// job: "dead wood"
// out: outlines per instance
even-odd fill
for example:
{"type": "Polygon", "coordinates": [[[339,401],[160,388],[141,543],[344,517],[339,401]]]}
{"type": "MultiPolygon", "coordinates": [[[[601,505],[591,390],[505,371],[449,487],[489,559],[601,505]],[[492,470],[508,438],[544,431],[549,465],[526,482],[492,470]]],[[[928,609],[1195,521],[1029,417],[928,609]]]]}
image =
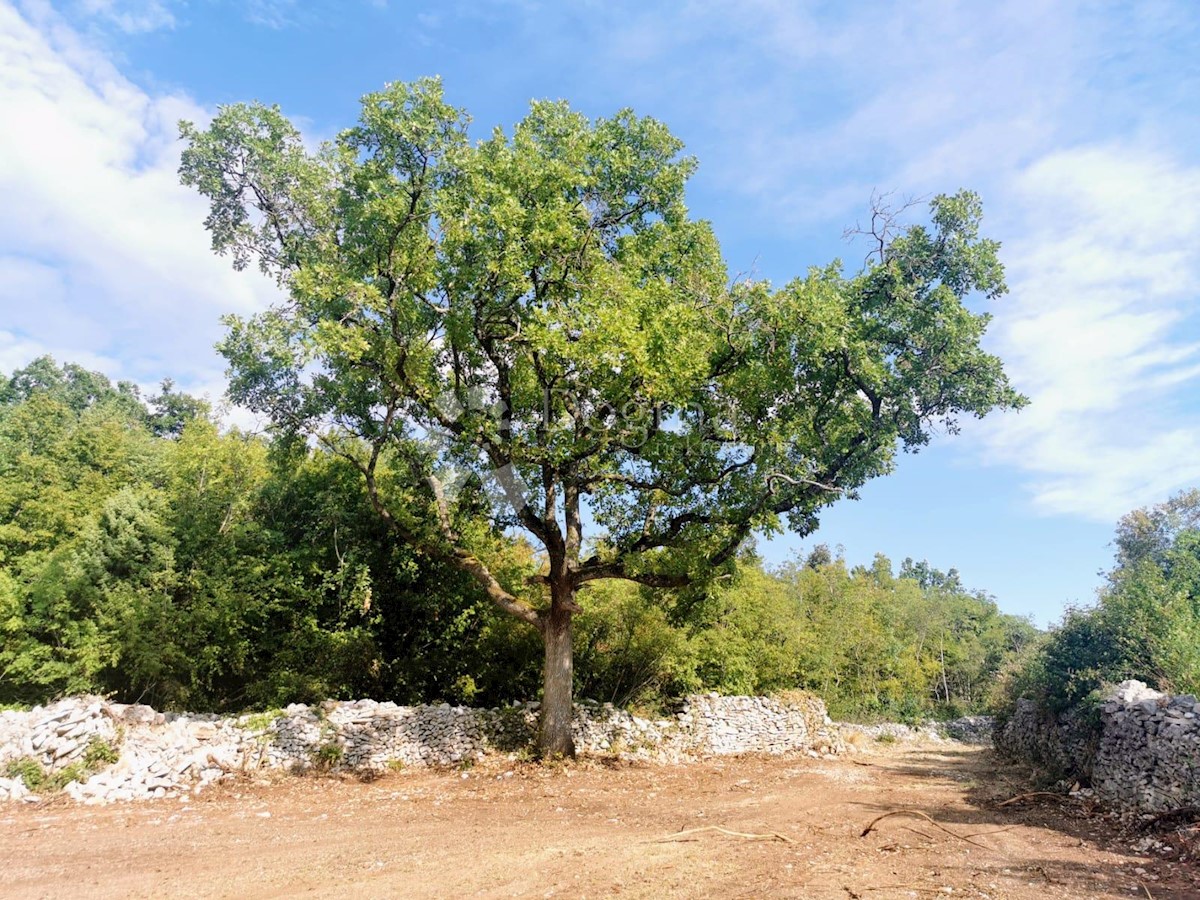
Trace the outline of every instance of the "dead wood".
{"type": "Polygon", "coordinates": [[[673,841],[686,836],[707,831],[715,831],[729,836],[752,840],[777,840],[794,845],[794,840],[778,832],[771,832],[763,834],[746,833],[735,831],[718,826],[711,825],[681,831],[662,839],[656,842],[666,842],[673,841]]]}
{"type": "Polygon", "coordinates": [[[997,808],[1002,808],[1029,799],[1041,797],[1051,797],[1060,800],[1066,799],[1066,796],[1060,793],[1048,791],[1033,791],[1020,794],[997,804],[997,808]]]}
{"type": "MultiPolygon", "coordinates": [[[[885,884],[887,885],[869,886],[859,888],[856,890],[863,891],[900,890],[906,890],[927,893],[939,894],[943,893],[942,887],[937,888],[913,884],[885,884]]],[[[861,897],[861,895],[851,892],[851,897],[861,897]]],[[[850,891],[849,887],[844,889],[850,891]]]]}
{"type": "Polygon", "coordinates": [[[860,836],[865,837],[874,829],[877,823],[890,817],[905,815],[915,816],[925,820],[942,832],[956,839],[988,851],[991,848],[956,833],[945,827],[923,812],[916,810],[895,810],[878,816],[865,827],[860,836]]]}
{"type": "Polygon", "coordinates": [[[1010,825],[1002,828],[995,829],[984,831],[974,832],[963,836],[965,837],[974,837],[995,834],[1005,832],[1011,830],[1014,826],[1010,825]]]}

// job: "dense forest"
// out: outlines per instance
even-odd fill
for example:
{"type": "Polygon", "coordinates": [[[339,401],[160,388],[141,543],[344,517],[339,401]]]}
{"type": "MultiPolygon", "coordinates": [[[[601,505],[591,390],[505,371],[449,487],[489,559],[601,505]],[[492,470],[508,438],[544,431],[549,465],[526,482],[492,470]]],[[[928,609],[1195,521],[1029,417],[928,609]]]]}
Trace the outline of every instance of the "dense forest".
{"type": "MultiPolygon", "coordinates": [[[[359,474],[343,459],[305,443],[221,429],[205,403],[174,390],[168,381],[152,396],[74,365],[42,358],[0,380],[0,703],[25,704],[89,690],[172,709],[236,710],[332,697],[367,696],[401,702],[444,701],[482,705],[538,696],[542,643],[534,631],[496,609],[466,574],[395,540],[372,509],[359,474]]],[[[823,695],[835,716],[904,718],[980,710],[1002,669],[1012,671],[1037,637],[1028,621],[1001,613],[987,594],[966,589],[956,576],[907,559],[896,569],[883,555],[870,567],[852,567],[820,545],[802,559],[772,570],[746,549],[728,576],[703,589],[654,590],[618,580],[591,585],[574,635],[579,696],[655,710],[690,692],[767,693],[804,687],[823,695]]],[[[493,563],[507,583],[520,584],[543,563],[527,542],[493,530],[493,563]]]]}

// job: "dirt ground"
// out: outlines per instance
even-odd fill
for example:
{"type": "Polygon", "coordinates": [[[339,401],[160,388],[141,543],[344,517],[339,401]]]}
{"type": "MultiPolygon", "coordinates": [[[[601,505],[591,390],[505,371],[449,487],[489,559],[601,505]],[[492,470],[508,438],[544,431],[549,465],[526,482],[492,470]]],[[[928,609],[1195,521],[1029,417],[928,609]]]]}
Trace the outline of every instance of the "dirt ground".
{"type": "Polygon", "coordinates": [[[1200,898],[1200,868],[1131,850],[1137,838],[1073,802],[1038,797],[1001,807],[997,804],[1030,789],[1024,772],[1000,763],[990,751],[947,744],[872,748],[868,753],[831,760],[805,758],[729,758],[673,767],[583,761],[546,769],[496,758],[464,772],[401,772],[367,784],[324,777],[291,777],[267,784],[244,780],[191,798],[84,808],[65,802],[0,808],[0,897],[49,897],[621,897],[980,898],[1200,898]],[[879,821],[865,837],[861,833],[877,816],[903,810],[879,821]]]}

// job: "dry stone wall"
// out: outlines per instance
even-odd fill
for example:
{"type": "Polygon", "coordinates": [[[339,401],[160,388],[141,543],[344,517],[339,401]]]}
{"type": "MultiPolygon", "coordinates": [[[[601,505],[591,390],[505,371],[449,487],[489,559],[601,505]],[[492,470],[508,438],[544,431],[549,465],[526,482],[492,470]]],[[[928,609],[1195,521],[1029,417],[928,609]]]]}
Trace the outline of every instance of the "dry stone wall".
{"type": "MultiPolygon", "coordinates": [[[[181,795],[249,771],[326,768],[371,773],[399,767],[451,765],[529,746],[536,732],[538,703],[499,709],[473,709],[446,705],[405,707],[371,701],[328,701],[313,707],[297,704],[275,712],[224,718],[208,715],[160,713],[146,706],[114,704],[97,697],[71,698],[26,712],[0,711],[0,790],[0,800],[34,799],[42,791],[61,788],[78,802],[95,803],[181,795]]],[[[662,719],[641,718],[607,704],[580,704],[575,709],[574,734],[578,752],[671,762],[721,754],[806,751],[818,756],[846,749],[819,698],[793,697],[787,703],[767,698],[713,696],[692,696],[675,716],[662,719]]]]}
{"type": "Polygon", "coordinates": [[[1116,807],[1143,812],[1157,812],[1200,805],[1200,704],[1194,696],[1166,696],[1137,681],[1126,681],[1113,690],[1096,710],[1074,710],[1063,716],[1051,716],[1024,700],[996,737],[997,748],[1008,755],[1033,761],[1057,776],[1087,781],[1098,797],[1116,807]]]}
{"type": "Polygon", "coordinates": [[[910,743],[936,743],[948,741],[985,746],[991,746],[994,721],[991,716],[975,715],[946,721],[932,720],[912,725],[890,722],[871,724],[858,724],[840,723],[839,727],[843,735],[857,734],[876,741],[910,743]]]}

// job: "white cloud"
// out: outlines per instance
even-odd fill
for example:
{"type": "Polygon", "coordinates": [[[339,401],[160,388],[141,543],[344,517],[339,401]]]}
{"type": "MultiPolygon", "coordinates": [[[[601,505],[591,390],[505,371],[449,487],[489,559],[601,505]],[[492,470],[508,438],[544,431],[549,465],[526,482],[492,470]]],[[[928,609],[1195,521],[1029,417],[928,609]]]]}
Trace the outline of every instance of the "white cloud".
{"type": "MultiPolygon", "coordinates": [[[[542,52],[570,54],[579,71],[622,71],[629,102],[691,118],[691,142],[708,189],[740,196],[759,235],[790,236],[801,227],[846,225],[877,187],[912,194],[971,186],[983,191],[990,231],[1003,237],[1012,293],[996,306],[991,342],[1033,404],[1019,415],[985,419],[967,445],[1018,473],[1038,510],[1105,521],[1200,479],[1200,411],[1189,400],[1200,377],[1200,328],[1192,317],[1200,276],[1200,166],[1186,137],[1196,76],[1172,66],[1170,51],[1195,25],[1182,3],[1094,13],[1087,4],[1022,0],[988,7],[954,0],[903,5],[869,2],[828,12],[783,0],[756,0],[737,5],[699,0],[679,5],[586,4],[570,7],[499,1],[439,6],[440,24],[469,18],[575,37],[542,52]]],[[[206,348],[220,336],[219,313],[258,309],[277,295],[270,283],[212,256],[203,227],[204,203],[177,185],[176,118],[206,119],[208,113],[186,96],[149,93],[128,80],[44,4],[28,4],[23,15],[0,0],[0,103],[8,115],[0,141],[0,371],[48,351],[145,384],[170,374],[186,389],[217,391],[222,364],[206,348]]],[[[80,0],[76,7],[131,31],[148,26],[166,1],[80,0]]],[[[282,27],[327,8],[281,0],[257,0],[239,9],[262,23],[282,27]]]]}
{"type": "Polygon", "coordinates": [[[1022,236],[1005,246],[1012,295],[997,310],[994,344],[1018,384],[1034,401],[1023,413],[990,422],[980,430],[991,458],[1027,472],[1033,501],[1039,510],[1110,521],[1134,507],[1161,500],[1174,489],[1200,482],[1200,410],[1187,401],[1200,377],[1200,329],[1193,316],[1200,294],[1200,167],[1185,165],[1158,151],[1119,143],[1052,152],[1020,172],[1012,186],[1020,212],[1016,231],[1022,236]]]}
{"type": "MultiPolygon", "coordinates": [[[[9,331],[0,329],[0,375],[7,375],[24,366],[29,362],[44,355],[52,355],[62,359],[62,348],[43,344],[29,338],[16,335],[9,331]]],[[[70,360],[88,369],[105,372],[112,372],[119,369],[120,365],[116,360],[86,351],[73,351],[70,360]]]]}
{"type": "MultiPolygon", "coordinates": [[[[1109,9],[1102,15],[1079,3],[1018,2],[985,8],[972,3],[866,4],[839,9],[834,19],[786,0],[756,0],[730,18],[720,4],[693,3],[689,28],[668,31],[680,43],[721,30],[726,47],[693,85],[671,85],[714,106],[709,118],[720,137],[700,157],[725,190],[746,195],[781,232],[853,217],[874,188],[920,194],[971,186],[982,191],[990,214],[987,232],[1010,237],[1002,252],[1013,292],[996,306],[991,344],[1033,404],[1019,415],[993,417],[969,429],[985,459],[1014,469],[1038,511],[1106,521],[1200,480],[1200,410],[1190,399],[1200,378],[1200,324],[1192,317],[1200,291],[1200,169],[1171,101],[1173,86],[1197,84],[1186,71],[1149,80],[1197,29],[1180,7],[1167,2],[1138,13],[1109,9]],[[766,64],[748,62],[747,47],[757,48],[766,64]],[[840,111],[829,113],[834,97],[843,100],[840,111]]],[[[647,32],[662,34],[661,23],[642,23],[647,32]]]]}
{"type": "Polygon", "coordinates": [[[210,114],[183,95],[151,95],[131,82],[45,4],[29,4],[21,11],[0,2],[0,105],[5,111],[5,127],[0,133],[0,271],[0,317],[9,331],[5,355],[9,370],[35,348],[51,348],[63,360],[101,359],[109,376],[151,383],[170,375],[184,388],[219,378],[223,367],[210,346],[221,336],[220,314],[260,309],[276,295],[274,285],[253,273],[233,273],[227,261],[213,256],[202,222],[207,210],[203,200],[178,184],[178,119],[206,120],[210,114]]]}

